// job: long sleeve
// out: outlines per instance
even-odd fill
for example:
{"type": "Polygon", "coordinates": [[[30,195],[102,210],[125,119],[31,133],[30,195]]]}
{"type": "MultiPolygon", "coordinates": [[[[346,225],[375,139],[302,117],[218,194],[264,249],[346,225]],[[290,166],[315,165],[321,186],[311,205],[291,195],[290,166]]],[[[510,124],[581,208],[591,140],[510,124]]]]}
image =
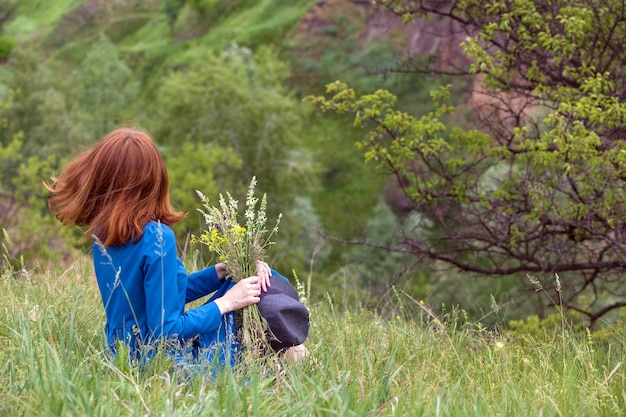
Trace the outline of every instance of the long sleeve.
{"type": "Polygon", "coordinates": [[[186,292],[186,302],[189,303],[218,290],[223,284],[225,282],[220,280],[217,274],[215,266],[212,266],[190,274],[188,276],[186,292]]]}

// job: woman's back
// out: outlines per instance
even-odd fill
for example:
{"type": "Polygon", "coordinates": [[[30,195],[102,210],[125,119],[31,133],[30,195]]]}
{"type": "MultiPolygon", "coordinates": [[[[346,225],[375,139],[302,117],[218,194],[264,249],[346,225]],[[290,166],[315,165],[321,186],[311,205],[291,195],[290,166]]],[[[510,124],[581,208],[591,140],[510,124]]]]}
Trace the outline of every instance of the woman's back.
{"type": "Polygon", "coordinates": [[[138,348],[143,344],[149,343],[156,337],[169,336],[171,325],[168,321],[168,315],[164,314],[165,297],[154,298],[155,292],[163,296],[163,288],[175,288],[179,290],[176,298],[169,294],[168,299],[179,301],[173,307],[178,314],[182,313],[185,303],[185,292],[187,276],[183,269],[179,274],[179,260],[170,252],[175,250],[175,236],[168,226],[152,221],[144,227],[143,237],[137,242],[130,241],[124,245],[107,247],[98,242],[93,244],[94,267],[107,318],[106,331],[109,343],[114,350],[115,339],[125,340],[132,348],[138,348]],[[172,280],[176,280],[176,284],[172,287],[172,280]]]}

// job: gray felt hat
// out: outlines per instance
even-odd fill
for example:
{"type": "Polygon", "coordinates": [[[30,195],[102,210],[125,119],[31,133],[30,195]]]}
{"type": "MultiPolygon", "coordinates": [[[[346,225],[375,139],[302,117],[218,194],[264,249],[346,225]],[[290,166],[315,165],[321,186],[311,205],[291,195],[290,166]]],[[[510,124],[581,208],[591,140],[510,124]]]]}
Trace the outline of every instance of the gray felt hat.
{"type": "Polygon", "coordinates": [[[260,314],[266,319],[272,334],[270,336],[270,343],[273,349],[280,350],[301,344],[305,341],[308,335],[309,327],[309,309],[299,301],[298,294],[291,284],[283,277],[275,274],[270,277],[270,286],[267,292],[262,292],[258,306],[260,314]]]}

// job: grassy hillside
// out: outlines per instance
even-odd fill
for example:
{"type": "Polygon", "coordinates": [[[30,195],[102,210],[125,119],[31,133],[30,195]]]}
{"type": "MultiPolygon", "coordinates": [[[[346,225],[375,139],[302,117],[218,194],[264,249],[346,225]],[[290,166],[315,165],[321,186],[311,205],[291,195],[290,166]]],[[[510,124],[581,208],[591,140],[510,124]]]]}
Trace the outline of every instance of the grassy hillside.
{"type": "Polygon", "coordinates": [[[84,0],[57,0],[48,2],[44,2],[39,0],[23,0],[18,3],[18,7],[15,19],[8,22],[5,26],[5,30],[6,34],[13,37],[20,43],[31,42],[45,38],[57,25],[64,15],[84,2],[84,0]]]}
{"type": "Polygon", "coordinates": [[[213,376],[174,367],[162,356],[145,368],[130,366],[121,359],[112,362],[104,351],[103,314],[88,259],[78,260],[70,269],[50,271],[48,275],[30,276],[22,271],[4,270],[0,277],[2,323],[0,327],[0,416],[134,416],[138,415],[199,416],[454,416],[619,416],[626,407],[626,378],[623,365],[626,337],[622,330],[600,340],[573,332],[568,325],[527,334],[489,332],[472,324],[462,324],[461,315],[433,316],[426,305],[400,295],[397,301],[397,313],[386,319],[358,308],[352,308],[329,296],[324,302],[311,305],[312,327],[307,343],[311,359],[300,365],[286,364],[264,367],[253,364],[213,376]],[[406,318],[403,307],[417,307],[422,311],[422,321],[406,318]]]}
{"type": "Polygon", "coordinates": [[[220,50],[232,43],[237,43],[253,48],[263,44],[281,45],[289,41],[289,35],[315,0],[300,0],[288,2],[269,0],[250,2],[236,2],[232,8],[211,10],[201,15],[189,6],[184,6],[177,12],[176,19],[171,21],[165,10],[163,1],[151,0],[141,2],[88,0],[58,0],[46,1],[28,0],[20,3],[15,19],[6,24],[5,32],[20,43],[43,47],[51,56],[75,63],[88,52],[91,43],[95,41],[101,32],[106,34],[131,60],[140,65],[146,60],[154,66],[173,67],[184,65],[190,56],[194,56],[198,49],[204,50],[209,49],[220,50]]]}
{"type": "MultiPolygon", "coordinates": [[[[531,317],[510,330],[489,329],[449,303],[465,296],[486,320],[507,314],[478,304],[478,298],[501,299],[462,276],[432,281],[449,289],[448,306],[436,306],[432,298],[423,302],[397,287],[378,304],[372,302],[367,281],[347,266],[342,273],[326,274],[315,269],[306,302],[311,310],[310,359],[297,366],[281,363],[265,366],[247,363],[239,368],[214,375],[177,368],[161,355],[144,368],[128,364],[122,354],[114,361],[108,356],[103,331],[104,313],[88,255],[72,255],[70,266],[49,265],[39,259],[29,260],[38,267],[28,269],[7,261],[9,249],[0,245],[0,315],[0,416],[225,416],[551,416],[619,416],[626,407],[626,335],[622,326],[589,335],[557,313],[544,321],[531,317]],[[378,305],[378,310],[362,308],[367,305],[378,305]]],[[[385,79],[360,77],[365,62],[384,62],[390,56],[382,44],[358,49],[360,14],[344,15],[334,13],[364,2],[259,0],[219,2],[232,5],[200,15],[188,6],[166,14],[163,0],[130,1],[122,0],[20,0],[17,17],[4,29],[19,42],[20,49],[30,47],[42,53],[41,60],[56,60],[65,71],[55,75],[60,79],[77,66],[102,31],[110,38],[142,84],[142,100],[146,100],[168,71],[180,69],[208,50],[219,50],[234,42],[251,49],[270,43],[294,69],[290,87],[294,96],[303,96],[342,75],[357,81],[360,89],[374,88],[385,79]],[[318,7],[313,20],[314,37],[297,25],[313,4],[340,5],[338,9],[318,7]]],[[[339,118],[324,118],[318,113],[309,117],[304,143],[321,165],[317,189],[309,194],[326,229],[338,234],[358,233],[351,220],[366,218],[376,203],[385,178],[374,175],[352,146],[360,134],[339,118]]],[[[416,90],[405,96],[405,102],[421,104],[419,82],[412,80],[396,87],[416,90]]],[[[385,269],[392,256],[370,256],[370,262],[385,269]]],[[[337,264],[343,261],[339,252],[328,256],[337,264]]],[[[385,230],[387,223],[378,223],[372,230],[385,230]]],[[[391,268],[374,278],[385,279],[391,268]]],[[[415,279],[415,287],[428,285],[415,279]]]]}

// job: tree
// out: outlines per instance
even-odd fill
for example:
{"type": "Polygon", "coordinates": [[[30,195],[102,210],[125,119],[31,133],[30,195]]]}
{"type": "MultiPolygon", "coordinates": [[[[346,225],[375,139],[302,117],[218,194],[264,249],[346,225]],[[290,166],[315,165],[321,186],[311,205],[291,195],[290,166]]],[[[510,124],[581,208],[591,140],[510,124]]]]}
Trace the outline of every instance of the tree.
{"type": "Polygon", "coordinates": [[[536,275],[554,282],[554,274],[558,274],[562,286],[544,285],[547,290],[558,291],[563,306],[585,315],[591,324],[613,310],[626,307],[626,281],[622,278],[626,268],[626,190],[626,146],[624,125],[626,110],[626,5],[616,0],[593,1],[501,0],[422,1],[386,0],[379,2],[384,10],[403,16],[405,21],[423,24],[430,18],[447,20],[465,37],[460,45],[470,64],[442,66],[442,59],[406,60],[395,70],[474,77],[474,86],[471,119],[461,125],[460,109],[452,106],[448,87],[431,92],[438,109],[419,117],[395,109],[395,97],[385,90],[358,96],[353,89],[339,82],[328,85],[327,96],[310,98],[324,110],[355,114],[356,125],[372,127],[368,137],[358,144],[365,152],[365,158],[396,178],[410,210],[421,213],[421,225],[405,236],[402,245],[388,249],[411,253],[418,257],[446,263],[461,270],[486,276],[536,275]]]}
{"type": "MultiPolygon", "coordinates": [[[[2,86],[2,100],[10,105],[0,107],[0,117],[3,121],[3,128],[0,132],[0,142],[5,145],[11,142],[15,134],[23,134],[33,126],[41,126],[43,116],[39,109],[43,100],[43,93],[52,87],[52,76],[47,65],[40,65],[41,57],[32,50],[27,48],[16,50],[12,56],[7,66],[11,75],[2,86]]],[[[33,140],[30,135],[26,133],[24,141],[34,150],[39,145],[45,145],[45,141],[33,140]]]]}
{"type": "Polygon", "coordinates": [[[2,33],[5,24],[14,17],[18,5],[17,0],[0,0],[0,33],[2,33]]]}
{"type": "MultiPolygon", "coordinates": [[[[416,259],[409,254],[398,252],[384,252],[375,247],[362,246],[355,246],[341,255],[344,267],[350,268],[352,279],[360,284],[365,283],[368,289],[374,294],[379,294],[387,290],[390,286],[398,284],[405,272],[411,269],[406,266],[411,264],[416,259]]],[[[372,216],[365,224],[364,236],[377,236],[377,242],[379,246],[388,247],[397,244],[396,239],[403,236],[419,221],[418,216],[407,216],[400,224],[396,215],[385,201],[381,199],[374,208],[372,216]]]]}
{"type": "Polygon", "coordinates": [[[222,52],[202,52],[192,60],[189,65],[172,72],[166,76],[156,94],[152,125],[156,140],[167,147],[174,148],[186,142],[215,145],[233,151],[241,161],[241,171],[230,174],[239,178],[239,190],[230,190],[233,194],[244,193],[253,175],[259,177],[259,191],[268,193],[270,207],[278,206],[277,195],[282,197],[281,203],[290,202],[296,190],[301,187],[309,173],[311,164],[306,153],[301,151],[299,145],[306,108],[293,97],[283,83],[289,75],[289,70],[270,48],[262,48],[256,52],[235,45],[222,52]]]}
{"type": "Polygon", "coordinates": [[[132,119],[132,104],[136,102],[139,89],[139,84],[131,70],[121,58],[115,46],[105,35],[101,34],[72,76],[75,86],[79,88],[76,101],[83,117],[87,118],[86,123],[91,126],[92,137],[99,138],[121,123],[132,119]]]}
{"type": "Polygon", "coordinates": [[[198,226],[204,226],[204,219],[196,209],[199,208],[200,201],[196,192],[198,190],[216,202],[218,194],[224,190],[230,190],[239,185],[233,181],[241,171],[241,161],[231,149],[226,149],[216,145],[190,142],[186,142],[177,147],[164,150],[171,187],[170,192],[172,201],[176,204],[177,208],[187,212],[188,216],[176,230],[183,228],[185,234],[191,233],[199,235],[198,226]]]}
{"type": "MultiPolygon", "coordinates": [[[[61,255],[60,248],[67,249],[61,237],[70,235],[70,230],[61,230],[60,224],[48,213],[46,201],[46,192],[41,183],[42,179],[49,177],[58,165],[57,157],[50,155],[43,157],[37,155],[29,156],[24,151],[23,134],[16,134],[8,145],[0,144],[0,248],[4,251],[0,264],[10,262],[21,268],[31,268],[44,261],[58,262],[61,255]]],[[[2,108],[10,107],[10,102],[0,102],[2,108]]],[[[0,114],[0,123],[4,122],[0,114]]]]}
{"type": "MultiPolygon", "coordinates": [[[[11,74],[4,83],[0,83],[0,98],[11,105],[0,106],[0,117],[4,122],[0,134],[0,143],[6,145],[10,143],[15,135],[21,135],[23,143],[21,151],[25,157],[37,155],[44,157],[53,154],[68,154],[76,151],[76,147],[91,140],[87,123],[86,109],[73,100],[70,91],[71,87],[68,78],[59,77],[57,65],[53,60],[46,60],[42,54],[27,48],[18,48],[12,55],[7,66],[11,74]]],[[[80,90],[80,86],[74,85],[73,88],[80,90]]]]}

